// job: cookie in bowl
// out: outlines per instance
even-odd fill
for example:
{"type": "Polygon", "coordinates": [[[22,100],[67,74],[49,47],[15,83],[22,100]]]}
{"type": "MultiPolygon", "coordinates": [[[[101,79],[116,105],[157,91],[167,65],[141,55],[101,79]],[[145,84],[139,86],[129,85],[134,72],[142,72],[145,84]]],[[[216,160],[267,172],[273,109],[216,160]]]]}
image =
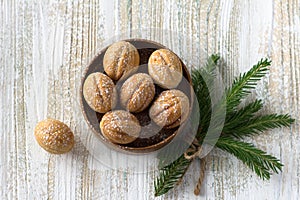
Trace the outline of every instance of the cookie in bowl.
{"type": "Polygon", "coordinates": [[[109,111],[114,108],[117,102],[117,92],[115,86],[113,82],[109,77],[104,74],[99,72],[96,72],[89,75],[84,82],[83,87],[83,94],[84,98],[89,106],[95,111],[101,113],[105,113],[109,111]]]}
{"type": "Polygon", "coordinates": [[[149,115],[152,120],[158,125],[161,127],[168,128],[173,128],[178,126],[186,120],[189,114],[189,107],[190,109],[189,101],[188,97],[181,91],[176,89],[171,89],[173,90],[167,90],[162,92],[154,102],[149,111],[149,115]]]}
{"type": "Polygon", "coordinates": [[[167,49],[159,49],[155,51],[151,54],[151,55],[148,62],[148,69],[149,75],[153,78],[154,82],[160,86],[161,87],[167,89],[171,89],[176,88],[181,81],[182,79],[182,64],[179,58],[171,51],[167,49]]]}
{"type": "Polygon", "coordinates": [[[139,66],[140,61],[140,57],[138,52],[135,46],[134,47],[131,43],[124,41],[120,41],[111,45],[106,51],[104,55],[103,62],[104,71],[105,71],[107,75],[115,81],[126,78],[131,74],[137,71],[139,66]]]}
{"type": "Polygon", "coordinates": [[[138,138],[141,130],[141,127],[138,120],[134,115],[129,112],[122,110],[115,110],[107,113],[103,116],[101,121],[100,124],[100,128],[103,136],[113,143],[122,144],[127,144],[132,142],[138,138]]]}
{"type": "Polygon", "coordinates": [[[127,110],[131,112],[140,112],[147,108],[152,101],[154,97],[155,93],[155,87],[153,81],[149,75],[144,73],[138,73],[133,75],[124,82],[121,88],[120,93],[120,101],[123,107],[127,110]]]}

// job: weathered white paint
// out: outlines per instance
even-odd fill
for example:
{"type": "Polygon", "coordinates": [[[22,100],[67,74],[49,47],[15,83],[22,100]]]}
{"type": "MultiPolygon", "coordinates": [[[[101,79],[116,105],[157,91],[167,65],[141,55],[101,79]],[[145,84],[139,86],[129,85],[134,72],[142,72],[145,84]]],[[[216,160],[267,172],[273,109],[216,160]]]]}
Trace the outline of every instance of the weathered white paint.
{"type": "MultiPolygon", "coordinates": [[[[80,124],[74,108],[82,74],[85,66],[92,57],[112,36],[131,31],[131,37],[143,37],[163,43],[184,58],[188,66],[198,66],[204,59],[207,53],[220,53],[224,63],[222,70],[226,84],[230,83],[237,74],[245,71],[260,58],[268,55],[273,61],[269,76],[262,81],[255,95],[266,102],[265,111],[290,113],[297,121],[300,117],[299,105],[300,101],[300,4],[299,0],[266,1],[256,0],[250,1],[217,0],[157,1],[139,0],[91,1],[83,0],[37,1],[1,0],[0,5],[0,92],[0,148],[0,199],[154,199],[153,182],[155,175],[153,165],[142,159],[149,172],[142,174],[136,174],[132,171],[126,172],[106,168],[89,154],[81,139],[86,130],[85,124],[80,124]],[[70,154],[60,156],[50,155],[42,150],[34,140],[33,131],[35,123],[46,117],[58,118],[69,124],[76,134],[76,146],[70,154]],[[173,30],[172,34],[158,30],[173,30]]],[[[205,180],[200,198],[193,195],[193,188],[197,179],[199,162],[194,162],[187,173],[182,184],[170,193],[158,199],[299,199],[300,145],[300,127],[298,121],[290,129],[279,129],[268,132],[264,135],[252,139],[258,146],[279,157],[285,165],[282,174],[272,176],[270,181],[261,181],[239,161],[225,153],[216,150],[209,156],[205,180]]]]}

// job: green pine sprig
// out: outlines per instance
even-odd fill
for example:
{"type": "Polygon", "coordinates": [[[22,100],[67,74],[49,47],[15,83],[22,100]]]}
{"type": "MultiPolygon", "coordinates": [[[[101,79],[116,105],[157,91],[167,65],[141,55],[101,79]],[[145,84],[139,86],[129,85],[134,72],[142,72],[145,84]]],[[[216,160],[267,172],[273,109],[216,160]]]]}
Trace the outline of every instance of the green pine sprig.
{"type": "Polygon", "coordinates": [[[242,138],[260,134],[261,133],[270,129],[273,129],[283,127],[288,127],[295,121],[288,115],[269,114],[269,115],[258,116],[256,117],[250,118],[247,120],[240,120],[240,122],[230,123],[226,124],[224,128],[222,133],[225,135],[234,137],[240,139],[244,139],[242,138]]]}
{"type": "Polygon", "coordinates": [[[245,164],[261,178],[266,180],[270,179],[272,172],[277,173],[282,170],[282,168],[283,164],[281,164],[279,159],[278,159],[273,156],[269,155],[265,152],[257,148],[252,144],[241,141],[235,140],[229,137],[220,137],[217,143],[216,142],[216,147],[220,148],[220,149],[228,152],[235,156],[245,164]]]}
{"type": "MultiPolygon", "coordinates": [[[[261,59],[258,63],[251,68],[247,73],[242,74],[234,80],[233,85],[225,90],[225,99],[226,115],[224,126],[221,134],[216,143],[216,147],[233,155],[240,160],[258,175],[261,179],[269,179],[272,173],[279,173],[282,169],[283,164],[275,157],[257,148],[252,144],[241,141],[242,138],[260,134],[267,130],[277,128],[290,126],[295,121],[288,115],[272,114],[262,115],[256,114],[263,108],[263,103],[260,99],[247,104],[241,108],[239,107],[243,99],[247,97],[255,87],[260,79],[266,74],[271,63],[269,59],[261,59]]],[[[217,65],[220,58],[218,55],[212,55],[208,60],[204,68],[197,69],[192,71],[192,77],[193,87],[199,104],[199,108],[201,113],[198,130],[196,137],[200,146],[206,135],[210,122],[217,119],[211,119],[212,113],[212,105],[209,87],[213,82],[216,75],[217,65]]],[[[172,163],[160,169],[160,173],[154,183],[155,193],[155,197],[167,193],[170,189],[174,188],[176,184],[184,175],[192,160],[188,160],[182,155],[172,163]]],[[[161,163],[169,159],[172,151],[165,154],[159,154],[158,157],[161,163]]],[[[220,108],[220,112],[224,111],[220,108]]]]}
{"type": "Polygon", "coordinates": [[[214,79],[216,75],[216,73],[215,73],[220,56],[218,55],[211,55],[208,59],[204,67],[199,69],[193,69],[191,75],[192,77],[193,87],[199,106],[200,113],[201,113],[199,121],[199,127],[201,127],[201,131],[197,134],[201,134],[206,132],[209,126],[211,115],[211,105],[212,107],[211,99],[211,95],[210,97],[211,92],[209,86],[213,84],[214,79]]]}
{"type": "Polygon", "coordinates": [[[187,160],[182,154],[177,160],[173,162],[169,165],[161,169],[160,174],[160,176],[156,179],[154,183],[155,191],[155,196],[159,196],[166,193],[167,192],[175,186],[182,177],[186,171],[191,162],[191,160],[187,160]]]}
{"type": "Polygon", "coordinates": [[[231,130],[233,128],[235,128],[236,124],[241,122],[242,121],[246,121],[253,117],[258,111],[262,109],[263,105],[263,104],[262,100],[260,100],[256,99],[255,101],[250,103],[236,111],[231,113],[232,114],[227,114],[226,119],[226,123],[224,127],[223,131],[229,129],[227,130],[231,130]]]}
{"type": "Polygon", "coordinates": [[[237,108],[241,102],[241,100],[251,93],[251,90],[254,89],[257,84],[257,82],[261,80],[261,78],[265,76],[271,63],[271,61],[266,58],[267,59],[262,59],[255,65],[246,73],[242,74],[237,78],[234,81],[231,87],[226,90],[226,102],[227,108],[226,112],[229,113],[237,109],[237,108]]]}

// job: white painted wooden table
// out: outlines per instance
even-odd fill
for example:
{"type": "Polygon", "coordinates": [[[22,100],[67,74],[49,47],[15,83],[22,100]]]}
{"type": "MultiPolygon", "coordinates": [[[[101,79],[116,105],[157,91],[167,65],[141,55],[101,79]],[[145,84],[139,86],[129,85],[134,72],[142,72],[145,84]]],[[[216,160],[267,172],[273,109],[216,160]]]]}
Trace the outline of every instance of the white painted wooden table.
{"type": "MultiPolygon", "coordinates": [[[[73,110],[75,103],[74,96],[80,85],[80,79],[85,66],[92,56],[114,35],[131,32],[130,37],[144,37],[165,44],[180,55],[186,55],[185,60],[189,66],[197,66],[197,62],[201,62],[200,49],[204,49],[207,54],[219,53],[222,57],[225,66],[222,71],[226,85],[230,83],[234,76],[249,69],[259,58],[267,56],[273,60],[269,76],[260,83],[259,89],[254,94],[265,101],[265,112],[276,112],[289,113],[298,121],[289,129],[278,129],[268,132],[264,136],[253,138],[257,146],[279,157],[285,165],[281,174],[272,176],[271,180],[264,182],[259,179],[240,162],[233,157],[219,151],[213,151],[209,160],[201,196],[195,197],[193,191],[199,169],[198,162],[193,163],[184,179],[183,184],[168,194],[158,199],[300,199],[300,130],[299,122],[300,114],[300,0],[253,0],[249,1],[237,0],[203,0],[171,1],[129,0],[125,1],[87,0],[52,0],[42,1],[0,0],[0,6],[0,124],[0,199],[154,199],[153,183],[155,172],[139,174],[106,168],[100,164],[91,156],[79,137],[84,131],[84,127],[76,125],[77,114],[73,110]],[[59,156],[48,154],[38,146],[33,136],[34,124],[47,117],[56,118],[65,122],[73,129],[76,135],[76,145],[71,153],[59,156]],[[172,38],[155,28],[170,30],[178,34],[179,38],[172,38]]],[[[148,169],[154,168],[149,164],[148,169]]]]}

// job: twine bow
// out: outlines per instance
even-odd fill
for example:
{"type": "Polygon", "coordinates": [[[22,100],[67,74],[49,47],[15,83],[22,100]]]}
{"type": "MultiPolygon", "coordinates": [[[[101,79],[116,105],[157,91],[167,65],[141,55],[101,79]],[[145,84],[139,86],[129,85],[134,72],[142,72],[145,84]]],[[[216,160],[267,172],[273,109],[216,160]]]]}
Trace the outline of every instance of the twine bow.
{"type": "Polygon", "coordinates": [[[197,157],[199,157],[200,159],[200,173],[197,184],[195,187],[194,192],[195,195],[199,195],[200,194],[200,190],[204,179],[205,172],[206,160],[204,156],[202,159],[200,156],[202,151],[202,147],[199,144],[198,140],[195,138],[192,143],[191,145],[184,154],[184,156],[187,160],[191,160],[197,157]]]}

